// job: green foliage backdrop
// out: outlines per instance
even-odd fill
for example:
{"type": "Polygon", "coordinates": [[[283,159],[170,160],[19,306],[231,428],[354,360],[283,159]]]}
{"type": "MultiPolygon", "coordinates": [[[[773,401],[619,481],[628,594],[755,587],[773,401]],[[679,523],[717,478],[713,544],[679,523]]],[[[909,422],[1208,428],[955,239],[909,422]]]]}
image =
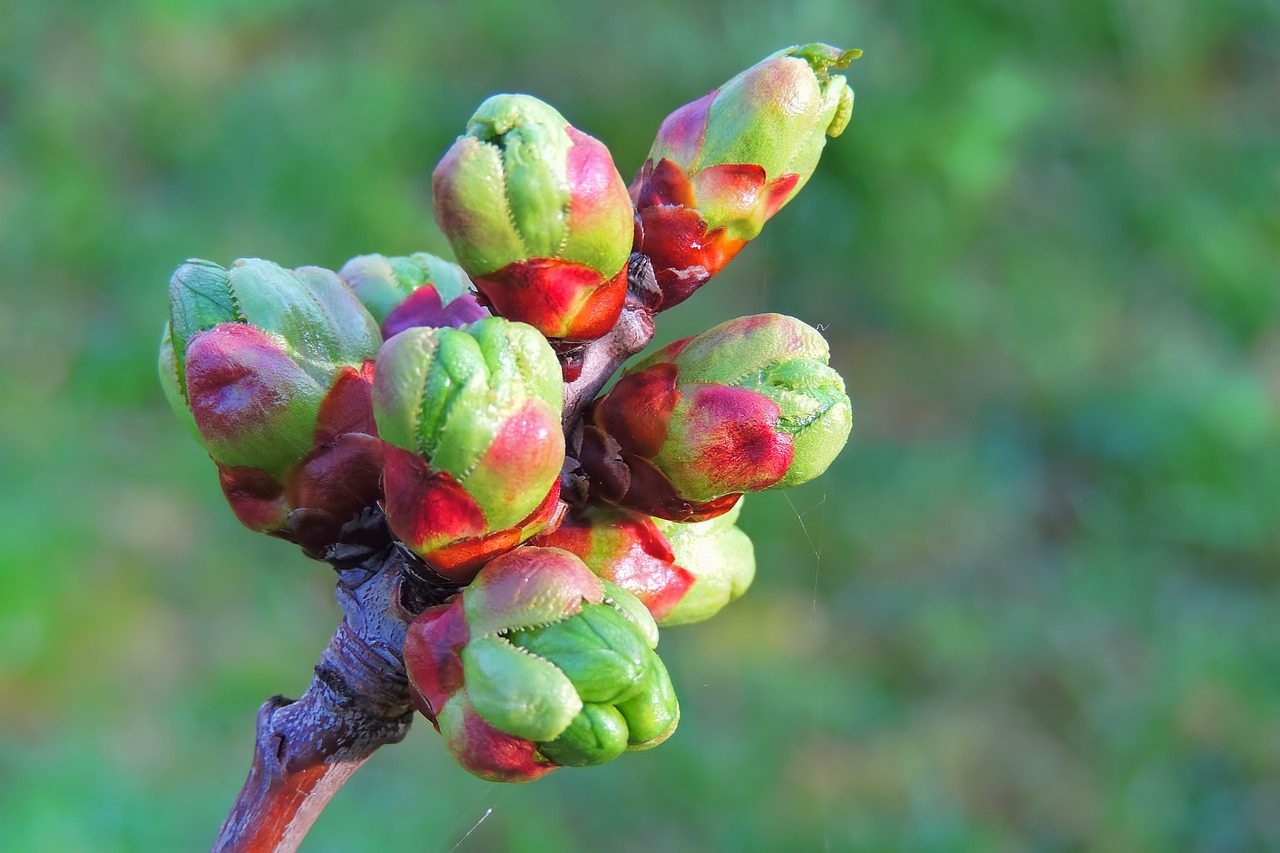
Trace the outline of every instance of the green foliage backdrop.
{"type": "Polygon", "coordinates": [[[663,116],[779,46],[816,39],[867,50],[849,73],[859,98],[847,134],[832,144],[813,182],[716,281],[668,317],[658,340],[693,333],[731,315],[775,309],[824,325],[855,402],[855,436],[826,479],[791,494],[758,495],[743,512],[761,558],[756,587],[712,622],[666,633],[662,645],[684,704],[682,729],[663,748],[596,770],[560,772],[535,785],[504,789],[465,776],[422,722],[403,745],[381,752],[334,801],[305,850],[442,850],[459,850],[1253,849],[1280,844],[1280,583],[1280,141],[1280,9],[1273,3],[1226,0],[716,3],[347,3],[290,0],[19,2],[0,29],[0,531],[0,847],[11,851],[196,850],[210,842],[247,769],[255,709],[271,693],[298,694],[337,617],[326,568],[238,527],[220,498],[212,465],[165,408],[153,369],[170,271],[187,256],[337,266],[354,253],[445,249],[429,215],[429,171],[479,101],[496,90],[535,92],[608,144],[630,178],[663,116]]]}

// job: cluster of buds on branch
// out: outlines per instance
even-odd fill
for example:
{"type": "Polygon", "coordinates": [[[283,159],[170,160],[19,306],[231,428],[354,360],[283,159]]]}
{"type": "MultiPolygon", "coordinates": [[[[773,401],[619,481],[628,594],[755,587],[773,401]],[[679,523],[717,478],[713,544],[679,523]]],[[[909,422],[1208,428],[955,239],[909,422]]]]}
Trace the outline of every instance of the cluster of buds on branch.
{"type": "Polygon", "coordinates": [[[756,571],[752,542],[736,524],[744,493],[797,485],[822,475],[843,446],[851,428],[851,405],[819,332],[795,318],[774,314],[738,318],[659,349],[630,367],[607,393],[600,393],[611,374],[651,338],[654,315],[683,301],[714,276],[811,177],[825,142],[848,124],[853,94],[839,72],[859,53],[813,44],[780,51],[668,117],[629,191],[604,143],[575,128],[554,108],[528,95],[496,95],[483,103],[433,173],[435,216],[456,257],[361,255],[334,272],[240,259],[229,268],[194,259],[175,271],[160,358],[166,396],[215,461],[226,499],[246,527],[298,543],[308,555],[339,565],[374,518],[408,573],[442,592],[409,609],[402,650],[411,698],[464,768],[486,779],[524,782],[560,766],[592,766],[661,742],[674,731],[680,714],[670,677],[655,651],[659,628],[706,620],[747,589],[756,571]],[[618,344],[617,330],[632,320],[645,332],[618,344]]]}

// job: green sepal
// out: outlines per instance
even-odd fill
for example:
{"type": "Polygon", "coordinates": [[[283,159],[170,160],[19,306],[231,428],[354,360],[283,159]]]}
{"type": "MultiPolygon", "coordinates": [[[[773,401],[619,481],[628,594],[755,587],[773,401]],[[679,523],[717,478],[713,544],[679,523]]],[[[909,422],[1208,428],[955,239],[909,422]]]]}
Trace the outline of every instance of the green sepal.
{"type": "Polygon", "coordinates": [[[592,766],[607,763],[627,751],[629,734],[626,722],[620,712],[610,705],[587,703],[561,735],[552,741],[539,744],[539,751],[548,759],[562,766],[592,766]]]}
{"type": "Polygon", "coordinates": [[[230,285],[246,322],[283,339],[289,356],[322,386],[328,386],[341,366],[357,366],[375,355],[382,342],[377,323],[348,286],[334,272],[317,267],[303,267],[296,270],[288,270],[270,261],[259,259],[242,259],[233,264],[230,273],[230,285]]]}
{"type": "Polygon", "coordinates": [[[477,713],[497,729],[517,737],[535,741],[552,741],[565,730],[582,708],[582,702],[569,679],[552,664],[514,646],[501,637],[488,635],[474,638],[460,652],[467,693],[477,713]]]}
{"type": "Polygon", "coordinates": [[[464,328],[478,342],[491,378],[490,382],[500,400],[524,399],[530,396],[541,398],[558,412],[563,406],[563,389],[562,374],[554,353],[544,337],[531,326],[497,317],[488,317],[470,324],[464,328]]]}
{"type": "Polygon", "coordinates": [[[566,132],[570,124],[556,109],[538,99],[527,95],[502,94],[491,97],[481,104],[467,126],[466,135],[499,150],[502,162],[499,178],[505,181],[506,194],[512,221],[529,256],[555,257],[565,241],[570,197],[566,160],[571,141],[566,132]]]}
{"type": "Polygon", "coordinates": [[[187,430],[199,441],[201,437],[193,416],[187,402],[185,385],[180,385],[181,371],[174,348],[170,323],[166,322],[163,333],[159,353],[159,377],[164,395],[171,408],[187,430]]]}
{"type": "Polygon", "coordinates": [[[611,602],[618,610],[632,622],[639,631],[650,649],[656,648],[659,640],[658,626],[649,610],[635,595],[606,579],[601,578],[607,603],[611,602]]]}
{"type": "Polygon", "coordinates": [[[649,651],[650,659],[646,665],[642,688],[634,697],[616,706],[626,722],[629,730],[629,751],[639,751],[658,745],[674,732],[678,724],[680,714],[677,698],[667,669],[655,652],[649,651]]]}
{"type": "Polygon", "coordinates": [[[502,175],[503,165],[501,152],[495,147],[468,136],[461,136],[450,149],[433,175],[433,190],[436,206],[436,219],[448,237],[454,254],[461,266],[472,274],[485,275],[528,256],[521,236],[516,229],[502,175]]]}
{"type": "Polygon", "coordinates": [[[554,664],[570,680],[583,702],[615,704],[630,698],[640,689],[647,661],[652,654],[636,626],[612,606],[605,604],[585,604],[576,616],[543,626],[512,632],[507,636],[512,643],[554,664]]]}
{"type": "Polygon", "coordinates": [[[374,404],[379,433],[386,442],[416,452],[432,462],[433,467],[460,477],[471,470],[491,444],[510,406],[500,406],[489,390],[490,375],[479,342],[466,330],[447,328],[411,328],[387,341],[377,359],[374,404]]]}

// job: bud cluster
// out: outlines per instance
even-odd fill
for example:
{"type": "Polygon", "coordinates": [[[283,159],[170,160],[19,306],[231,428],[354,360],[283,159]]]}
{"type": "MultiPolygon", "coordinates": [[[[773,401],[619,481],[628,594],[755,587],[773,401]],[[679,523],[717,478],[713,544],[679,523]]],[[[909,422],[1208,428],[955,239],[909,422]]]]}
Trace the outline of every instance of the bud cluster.
{"type": "Polygon", "coordinates": [[[823,474],[843,446],[851,428],[851,405],[820,333],[797,319],[773,313],[739,318],[663,347],[630,367],[610,390],[581,408],[567,403],[563,381],[574,358],[615,329],[624,310],[651,315],[681,302],[719,271],[810,178],[827,137],[840,134],[848,120],[853,96],[839,71],[858,53],[812,44],[777,53],[668,117],[629,191],[604,144],[574,127],[554,108],[528,95],[496,95],[483,103],[432,175],[435,217],[456,257],[360,255],[334,271],[247,259],[227,267],[191,260],[174,272],[159,367],[166,397],[212,458],[231,509],[247,527],[297,543],[310,556],[340,564],[356,537],[376,528],[418,572],[461,592],[433,606],[418,605],[403,648],[411,695],[461,766],[487,779],[525,782],[560,766],[589,766],[658,744],[673,732],[680,714],[670,676],[655,651],[659,628],[706,620],[745,592],[756,572],[754,546],[737,524],[744,493],[797,485],[823,474]],[[628,278],[652,267],[658,288],[628,278]]]}

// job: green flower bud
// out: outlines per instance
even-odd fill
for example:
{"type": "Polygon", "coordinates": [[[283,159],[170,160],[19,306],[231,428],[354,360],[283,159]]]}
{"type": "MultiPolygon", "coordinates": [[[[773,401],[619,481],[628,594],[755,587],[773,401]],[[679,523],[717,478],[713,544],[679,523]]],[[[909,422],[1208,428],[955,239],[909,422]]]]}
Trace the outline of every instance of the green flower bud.
{"type": "Polygon", "coordinates": [[[547,341],[530,326],[489,317],[460,329],[411,328],[389,339],[378,356],[372,401],[380,435],[388,446],[385,476],[387,521],[397,536],[436,568],[460,580],[469,580],[486,559],[531,537],[554,517],[564,450],[560,421],[563,393],[558,362],[547,341]]]}
{"type": "Polygon", "coordinates": [[[427,610],[409,626],[403,652],[415,703],[439,728],[450,751],[469,772],[498,781],[528,781],[557,765],[582,766],[605,763],[625,751],[654,746],[673,731],[680,713],[668,674],[654,651],[656,628],[644,607],[626,592],[594,577],[582,562],[564,550],[524,546],[491,560],[454,602],[427,610]]]}
{"type": "Polygon", "coordinates": [[[638,250],[650,257],[663,298],[663,310],[681,302],[719,271],[763,226],[764,222],[796,195],[813,173],[827,137],[842,133],[852,111],[853,94],[844,77],[834,73],[862,54],[813,43],[780,51],[733,78],[720,88],[672,113],[663,123],[646,162],[630,189],[637,208],[638,250]]]}
{"type": "Polygon", "coordinates": [[[571,127],[559,111],[528,95],[497,95],[485,101],[473,116],[465,133],[444,156],[433,177],[436,219],[458,259],[490,306],[501,316],[531,324],[549,338],[590,339],[604,335],[617,321],[626,294],[626,263],[631,251],[633,209],[624,183],[603,143],[571,127]]]}
{"type": "MultiPolygon", "coordinates": [[[[821,43],[783,49],[731,79],[707,98],[705,122],[696,152],[688,151],[689,139],[682,132],[669,137],[661,132],[651,152],[651,159],[669,159],[681,167],[697,183],[702,173],[716,166],[748,164],[760,167],[767,181],[794,174],[786,200],[794,196],[813,174],[827,138],[840,136],[850,119],[854,97],[845,77],[836,73],[862,54],[858,49],[846,51],[821,43]]],[[[726,225],[733,236],[749,239],[757,234],[762,223],[737,218],[742,210],[728,199],[710,195],[704,208],[713,226],[726,225]]]]}
{"type": "Polygon", "coordinates": [[[741,507],[741,500],[726,513],[703,522],[675,523],[616,508],[586,507],[570,512],[553,531],[538,535],[531,544],[564,549],[580,557],[596,575],[632,594],[663,627],[705,620],[745,592],[755,574],[754,548],[748,536],[735,526],[741,507]]]}
{"type": "Polygon", "coordinates": [[[288,271],[269,261],[239,260],[228,270],[208,261],[190,260],[176,271],[170,283],[170,317],[160,348],[160,379],[167,398],[181,420],[192,429],[218,466],[224,492],[238,518],[248,527],[296,541],[314,556],[334,541],[345,521],[378,498],[382,450],[375,440],[368,386],[370,361],[382,341],[375,323],[351,291],[333,272],[311,266],[288,271]]]}
{"type": "Polygon", "coordinates": [[[669,344],[631,368],[606,396],[597,401],[577,456],[596,499],[674,521],[705,520],[729,509],[741,493],[796,485],[822,474],[844,445],[851,429],[851,409],[842,378],[827,365],[827,344],[816,331],[794,318],[773,314],[731,320],[701,335],[669,344]]]}
{"type": "Polygon", "coordinates": [[[662,626],[678,626],[702,621],[718,613],[723,607],[743,594],[753,581],[755,573],[754,547],[749,536],[735,525],[743,504],[740,500],[728,513],[702,522],[680,523],[654,518],[654,524],[670,545],[676,564],[690,572],[696,580],[684,595],[659,621],[662,626]]]}

